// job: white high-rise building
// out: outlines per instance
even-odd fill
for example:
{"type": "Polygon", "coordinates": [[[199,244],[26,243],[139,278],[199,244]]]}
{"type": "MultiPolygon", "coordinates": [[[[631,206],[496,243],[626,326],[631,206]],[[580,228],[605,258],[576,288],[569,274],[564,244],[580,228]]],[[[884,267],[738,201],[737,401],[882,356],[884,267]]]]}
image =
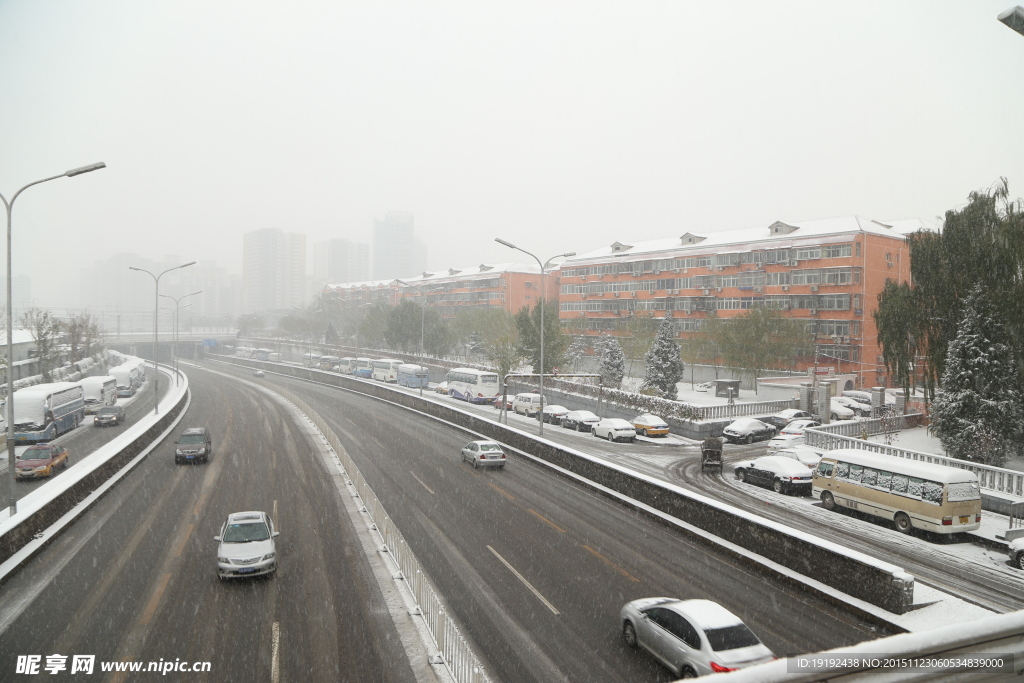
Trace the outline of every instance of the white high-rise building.
{"type": "Polygon", "coordinates": [[[414,236],[414,221],[412,213],[388,212],[384,219],[374,221],[373,261],[373,280],[389,280],[395,278],[409,278],[420,274],[426,269],[426,246],[414,236]]]}
{"type": "Polygon", "coordinates": [[[300,233],[286,233],[278,229],[262,229],[246,233],[243,237],[243,312],[251,313],[287,309],[293,306],[303,306],[306,302],[306,252],[305,235],[300,233]]]}
{"type": "Polygon", "coordinates": [[[320,290],[325,283],[336,283],[365,281],[370,279],[370,271],[369,244],[343,239],[333,239],[315,243],[313,255],[313,275],[320,290]]]}

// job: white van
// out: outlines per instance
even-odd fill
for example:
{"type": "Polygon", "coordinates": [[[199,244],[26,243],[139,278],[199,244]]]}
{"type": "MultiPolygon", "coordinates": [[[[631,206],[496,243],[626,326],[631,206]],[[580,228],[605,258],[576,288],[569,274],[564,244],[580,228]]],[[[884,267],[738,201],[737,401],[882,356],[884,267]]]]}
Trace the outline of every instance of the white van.
{"type": "Polygon", "coordinates": [[[515,396],[513,402],[513,412],[531,417],[536,416],[541,409],[541,395],[537,393],[522,393],[515,396]]]}

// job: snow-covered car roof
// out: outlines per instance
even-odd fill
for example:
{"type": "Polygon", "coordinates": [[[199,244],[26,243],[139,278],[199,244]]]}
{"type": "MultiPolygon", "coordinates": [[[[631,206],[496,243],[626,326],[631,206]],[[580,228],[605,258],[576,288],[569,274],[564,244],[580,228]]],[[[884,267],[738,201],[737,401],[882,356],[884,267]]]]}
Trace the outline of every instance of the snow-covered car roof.
{"type": "Polygon", "coordinates": [[[693,599],[678,602],[668,606],[691,618],[704,631],[738,625],[742,623],[740,619],[725,608],[718,604],[709,600],[699,599],[693,599]]]}
{"type": "Polygon", "coordinates": [[[606,425],[610,425],[618,428],[631,429],[634,427],[629,421],[619,418],[605,418],[600,421],[606,425]]]}
{"type": "Polygon", "coordinates": [[[755,467],[766,469],[779,473],[785,473],[794,476],[811,476],[811,470],[796,460],[783,456],[770,455],[761,457],[749,462],[755,467]]]}
{"type": "Polygon", "coordinates": [[[649,414],[642,414],[632,419],[632,423],[641,423],[653,426],[656,425],[662,425],[667,426],[665,420],[655,415],[649,414]]]}
{"type": "Polygon", "coordinates": [[[763,426],[767,427],[768,425],[760,420],[749,417],[742,417],[735,420],[726,427],[726,429],[744,427],[750,426],[754,427],[763,426]]]}
{"type": "Polygon", "coordinates": [[[840,449],[828,451],[822,459],[835,459],[854,464],[916,477],[942,483],[977,482],[978,478],[976,474],[963,469],[930,463],[926,463],[896,456],[869,452],[857,449],[840,449]]]}
{"type": "Polygon", "coordinates": [[[569,412],[566,407],[558,404],[550,405],[544,405],[544,412],[569,412]]]}
{"type": "Polygon", "coordinates": [[[575,410],[568,413],[569,416],[573,416],[575,418],[590,418],[588,417],[598,418],[593,412],[586,410],[575,410]]]}

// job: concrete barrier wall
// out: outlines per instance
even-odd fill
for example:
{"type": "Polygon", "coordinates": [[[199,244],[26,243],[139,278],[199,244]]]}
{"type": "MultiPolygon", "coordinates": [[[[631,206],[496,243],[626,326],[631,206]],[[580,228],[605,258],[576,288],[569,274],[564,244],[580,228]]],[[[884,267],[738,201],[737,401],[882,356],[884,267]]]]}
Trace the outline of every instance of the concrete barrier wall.
{"type": "Polygon", "coordinates": [[[188,402],[187,392],[183,392],[180,398],[151,426],[121,450],[72,485],[62,493],[46,503],[20,521],[16,522],[0,536],[0,563],[9,559],[37,535],[47,529],[89,496],[140,453],[153,443],[176,419],[188,402]]]}
{"type": "Polygon", "coordinates": [[[395,390],[385,385],[327,372],[272,363],[233,358],[228,361],[249,368],[257,368],[328,384],[389,401],[455,424],[501,442],[652,507],[837,590],[897,614],[905,613],[912,606],[914,578],[898,567],[758,517],[753,514],[667,484],[629,473],[571,450],[526,434],[518,430],[435,401],[420,399],[417,395],[395,390]]]}

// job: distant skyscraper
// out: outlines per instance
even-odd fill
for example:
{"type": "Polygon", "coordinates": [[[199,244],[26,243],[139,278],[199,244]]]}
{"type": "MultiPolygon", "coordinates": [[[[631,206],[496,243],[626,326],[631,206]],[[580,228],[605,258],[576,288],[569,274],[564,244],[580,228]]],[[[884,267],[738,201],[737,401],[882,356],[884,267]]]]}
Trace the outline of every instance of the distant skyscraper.
{"type": "Polygon", "coordinates": [[[314,244],[314,264],[313,271],[314,279],[319,281],[317,292],[324,284],[335,283],[360,282],[370,279],[369,269],[370,263],[368,243],[355,242],[345,239],[332,239],[314,244]]]}
{"type": "Polygon", "coordinates": [[[245,312],[250,313],[284,309],[294,306],[303,306],[306,302],[305,268],[306,262],[305,234],[285,233],[278,229],[262,229],[245,233],[243,237],[243,305],[245,312]]]}
{"type": "Polygon", "coordinates": [[[373,280],[387,280],[395,278],[408,278],[422,273],[426,266],[426,246],[414,236],[413,217],[411,213],[388,212],[383,220],[375,220],[374,225],[373,258],[373,280]]]}

